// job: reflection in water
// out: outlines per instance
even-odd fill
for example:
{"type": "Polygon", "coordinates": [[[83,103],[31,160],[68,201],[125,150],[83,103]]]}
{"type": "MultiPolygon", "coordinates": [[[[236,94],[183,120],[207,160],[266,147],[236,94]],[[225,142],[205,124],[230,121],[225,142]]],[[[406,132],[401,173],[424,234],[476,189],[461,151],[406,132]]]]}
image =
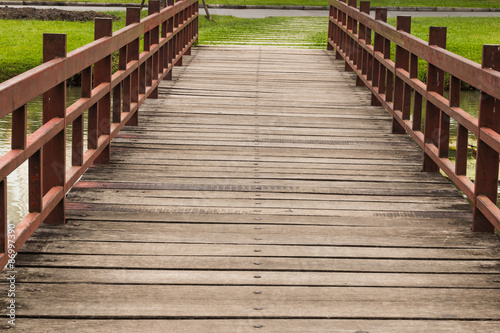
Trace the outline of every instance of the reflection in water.
{"type": "MultiPolygon", "coordinates": [[[[13,223],[17,225],[28,212],[28,163],[27,161],[11,173],[7,178],[7,206],[8,204],[7,218],[9,223],[13,223]]],[[[28,110],[27,131],[29,136],[42,125],[42,97],[40,96],[28,104],[28,110]]],[[[11,136],[11,114],[0,120],[0,156],[2,156],[10,150],[11,136]]],[[[71,87],[67,89],[67,105],[70,105],[80,98],[80,87],[71,87]]],[[[66,159],[68,167],[71,162],[70,149],[68,152],[68,146],[71,150],[71,126],[68,126],[67,133],[67,154],[66,159]]]]}

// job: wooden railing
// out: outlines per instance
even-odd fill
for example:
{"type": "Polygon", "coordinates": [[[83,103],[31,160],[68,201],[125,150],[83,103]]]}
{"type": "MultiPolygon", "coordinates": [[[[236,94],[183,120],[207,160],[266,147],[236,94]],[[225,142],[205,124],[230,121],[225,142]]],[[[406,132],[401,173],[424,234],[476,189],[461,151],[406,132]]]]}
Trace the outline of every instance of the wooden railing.
{"type": "Polygon", "coordinates": [[[16,77],[0,84],[0,119],[12,113],[11,150],[0,158],[0,267],[4,267],[41,223],[65,224],[65,195],[91,164],[104,164],[110,161],[110,142],[125,125],[138,125],[138,107],[148,98],[157,98],[159,82],[163,79],[170,79],[173,65],[182,65],[182,56],[190,54],[191,47],[198,37],[198,0],[172,1],[167,2],[149,1],[148,16],[141,20],[139,8],[127,8],[125,28],[113,33],[111,19],[95,19],[95,41],[66,54],[66,34],[43,34],[43,64],[16,77]],[[22,165],[27,159],[28,165],[29,212],[15,228],[7,227],[7,176],[22,165]],[[43,125],[31,135],[27,136],[27,103],[43,94],[43,125]],[[81,98],[66,108],[66,80],[81,73],[81,98]],[[71,167],[66,168],[66,128],[72,125],[71,167]],[[88,112],[88,149],[84,151],[84,112],[88,112]],[[118,70],[113,73],[112,67],[114,52],[118,52],[118,70]],[[139,51],[142,38],[144,52],[139,51]]]}
{"type": "Polygon", "coordinates": [[[365,85],[372,91],[372,105],[383,105],[393,118],[393,133],[400,134],[408,133],[423,150],[423,172],[437,172],[441,169],[474,204],[473,230],[491,232],[500,229],[500,211],[497,204],[500,140],[500,45],[484,45],[482,66],[446,50],[446,27],[430,27],[428,43],[410,34],[411,17],[397,16],[397,28],[387,24],[387,9],[376,9],[375,19],[370,17],[370,3],[362,0],[357,10],[357,0],[342,1],[330,0],[330,12],[328,40],[328,49],[336,51],[336,58],[345,60],[346,70],[354,71],[357,76],[357,85],[365,85]],[[481,95],[478,120],[460,107],[461,80],[481,91],[481,95]],[[469,132],[477,136],[477,151],[475,181],[471,181],[467,175],[467,153],[469,132]],[[450,117],[458,123],[456,143],[456,163],[452,162],[448,156],[450,141],[450,117]],[[420,58],[428,63],[426,84],[418,79],[418,62],[420,58]],[[450,76],[449,98],[444,97],[445,72],[450,76]],[[395,60],[391,61],[391,46],[395,46],[395,60]],[[425,99],[425,123],[422,125],[422,112],[425,99]]]}

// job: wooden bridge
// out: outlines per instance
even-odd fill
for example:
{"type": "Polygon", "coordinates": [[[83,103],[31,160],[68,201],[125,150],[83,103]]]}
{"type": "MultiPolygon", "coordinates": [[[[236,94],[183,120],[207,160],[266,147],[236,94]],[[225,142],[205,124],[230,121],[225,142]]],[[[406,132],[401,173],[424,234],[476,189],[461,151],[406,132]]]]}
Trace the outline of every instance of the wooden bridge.
{"type": "Polygon", "coordinates": [[[384,10],[378,11],[376,21],[363,14],[370,6],[361,2],[361,12],[341,2],[331,1],[329,51],[251,47],[191,47],[197,38],[197,1],[188,0],[160,9],[159,3],[150,1],[150,17],[139,21],[138,10],[128,10],[127,28],[110,36],[110,21],[97,20],[96,42],[65,55],[61,35],[47,35],[46,64],[0,86],[1,117],[12,112],[12,149],[0,162],[3,241],[2,328],[26,332],[410,332],[498,332],[500,328],[500,242],[492,231],[499,228],[497,200],[499,134],[494,113],[500,102],[498,47],[485,46],[485,61],[481,67],[432,45],[432,38],[442,39],[431,34],[431,45],[410,36],[407,19],[398,19],[400,32],[384,23],[384,10]],[[16,228],[6,223],[6,175],[29,159],[30,213],[16,228]],[[460,79],[483,91],[479,121],[458,107],[460,79]],[[26,101],[40,93],[45,93],[45,124],[32,135],[26,136],[26,101]],[[478,136],[478,163],[475,183],[470,182],[463,167],[469,130],[478,136]],[[82,72],[82,98],[67,109],[64,101],[65,79],[82,72]],[[459,123],[456,164],[447,155],[450,117],[459,123]],[[64,163],[65,127],[72,124],[72,167],[50,168],[64,163]],[[428,84],[417,80],[414,69],[417,56],[430,63],[428,84]],[[451,75],[450,98],[443,98],[443,70],[451,75]],[[88,145],[84,153],[83,115],[88,114],[88,145]],[[112,73],[110,57],[119,49],[119,69],[112,73]],[[439,172],[441,168],[470,199],[474,206],[439,172]],[[383,48],[397,43],[395,64],[383,48]],[[420,124],[421,105],[425,105],[425,124],[420,124]],[[139,53],[139,37],[144,36],[144,52],[139,53]],[[373,28],[375,44],[368,43],[373,28]],[[38,81],[49,82],[45,87],[32,83],[38,81]]]}

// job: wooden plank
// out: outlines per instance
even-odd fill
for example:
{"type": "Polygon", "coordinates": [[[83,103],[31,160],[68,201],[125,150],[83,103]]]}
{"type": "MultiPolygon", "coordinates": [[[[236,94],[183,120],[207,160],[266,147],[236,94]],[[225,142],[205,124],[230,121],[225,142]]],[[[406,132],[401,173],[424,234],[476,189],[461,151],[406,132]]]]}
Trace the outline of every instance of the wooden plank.
{"type": "Polygon", "coordinates": [[[219,243],[223,244],[310,245],[324,245],[376,246],[385,242],[385,246],[427,247],[446,248],[475,248],[495,245],[497,240],[495,236],[489,237],[472,237],[465,231],[450,231],[445,229],[435,230],[422,230],[418,228],[407,228],[395,231],[394,228],[341,227],[311,226],[278,226],[270,225],[263,227],[257,233],[254,225],[175,224],[139,223],[96,222],[84,226],[78,225],[69,228],[47,227],[41,229],[31,237],[42,239],[49,238],[53,241],[68,239],[83,241],[106,241],[172,243],[178,242],[204,244],[219,243]]]}
{"type": "MultiPolygon", "coordinates": [[[[285,317],[302,318],[362,318],[371,319],[379,317],[390,319],[400,318],[415,319],[425,319],[500,320],[500,290],[496,289],[409,288],[383,288],[382,294],[380,288],[368,287],[323,287],[319,288],[303,287],[240,286],[118,285],[94,284],[87,285],[48,284],[29,283],[18,286],[19,294],[15,302],[24,306],[16,311],[20,317],[25,316],[68,318],[145,318],[177,318],[206,317],[219,318],[234,317],[281,318],[285,317]],[[262,293],[256,294],[256,289],[262,293]]],[[[2,303],[5,304],[6,298],[2,295],[2,303]]]]}
{"type": "Polygon", "coordinates": [[[495,333],[500,330],[500,323],[496,321],[465,321],[441,320],[384,320],[314,319],[245,319],[193,320],[183,319],[177,320],[173,319],[165,320],[120,320],[116,319],[108,320],[84,319],[63,320],[53,319],[34,319],[20,321],[16,326],[16,331],[34,333],[38,328],[43,327],[49,332],[71,332],[92,333],[100,331],[107,332],[114,331],[128,333],[134,333],[147,328],[148,332],[156,333],[171,332],[185,333],[200,332],[233,332],[249,333],[261,329],[271,333],[292,332],[305,333],[342,332],[398,333],[403,332],[408,333],[431,332],[439,333],[458,332],[470,332],[495,333]]]}
{"type": "Polygon", "coordinates": [[[453,259],[474,260],[500,260],[500,253],[499,249],[485,248],[469,248],[465,249],[445,248],[436,248],[369,247],[319,246],[298,246],[257,244],[253,245],[241,244],[186,244],[180,243],[172,244],[168,243],[114,242],[103,242],[60,240],[53,241],[49,239],[42,241],[35,239],[23,247],[22,252],[58,253],[65,254],[81,254],[140,255],[160,256],[165,255],[188,256],[198,255],[211,256],[280,257],[342,258],[370,258],[393,259],[426,259],[433,258],[437,260],[453,259]]]}
{"type": "Polygon", "coordinates": [[[17,267],[59,267],[131,269],[142,269],[146,267],[151,270],[158,270],[173,269],[178,270],[243,271],[276,272],[284,271],[289,272],[342,272],[407,273],[486,274],[492,276],[498,273],[500,262],[493,260],[446,260],[366,259],[353,258],[341,259],[319,258],[292,258],[270,257],[263,258],[259,257],[219,257],[199,255],[195,256],[168,256],[125,255],[45,254],[21,253],[17,258],[17,267]]]}
{"type": "MultiPolygon", "coordinates": [[[[102,269],[58,268],[35,268],[27,267],[17,274],[17,278],[24,283],[50,283],[56,281],[62,284],[79,284],[83,283],[98,284],[141,285],[197,285],[207,286],[211,285],[236,286],[302,286],[325,287],[372,287],[397,288],[401,287],[410,288],[449,288],[466,289],[472,285],[479,289],[488,289],[496,295],[500,295],[500,274],[444,274],[385,273],[337,272],[333,274],[329,272],[273,272],[257,270],[240,272],[204,270],[189,271],[175,270],[156,270],[147,272],[143,269],[102,269]]],[[[10,274],[4,273],[2,278],[7,278],[10,274]]]]}

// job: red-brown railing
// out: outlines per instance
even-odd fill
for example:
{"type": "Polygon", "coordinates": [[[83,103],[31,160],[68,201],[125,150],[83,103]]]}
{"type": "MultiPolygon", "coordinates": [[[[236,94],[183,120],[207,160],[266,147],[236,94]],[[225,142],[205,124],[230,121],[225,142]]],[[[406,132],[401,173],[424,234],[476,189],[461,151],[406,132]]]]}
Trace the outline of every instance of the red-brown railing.
{"type": "Polygon", "coordinates": [[[65,222],[65,195],[91,164],[104,164],[110,161],[110,142],[125,125],[138,125],[138,107],[148,98],[157,98],[159,82],[163,79],[171,79],[172,66],[182,64],[182,56],[190,54],[191,47],[198,37],[198,0],[184,0],[176,3],[172,0],[168,0],[161,9],[160,1],[149,1],[148,17],[141,20],[139,8],[127,8],[125,28],[113,33],[111,19],[95,19],[95,41],[66,54],[66,34],[44,34],[43,64],[16,77],[0,84],[0,119],[12,113],[11,150],[0,159],[0,267],[4,267],[41,223],[61,224],[65,222]],[[7,226],[7,176],[27,160],[28,167],[29,212],[14,229],[7,226]],[[43,126],[27,137],[27,103],[43,94],[43,126]],[[66,80],[81,73],[81,98],[66,108],[66,80]],[[66,128],[72,125],[72,137],[71,166],[66,172],[66,128]],[[88,111],[88,148],[84,153],[84,114],[88,111]],[[119,52],[118,71],[112,72],[112,58],[115,51],[119,52]],[[140,41],[142,37],[144,51],[140,53],[140,41]]]}
{"type": "Polygon", "coordinates": [[[375,19],[370,17],[370,3],[362,0],[357,10],[357,0],[342,1],[330,0],[328,49],[336,51],[336,58],[345,60],[345,69],[357,73],[357,85],[365,85],[372,91],[372,105],[383,105],[393,117],[393,133],[400,134],[408,133],[423,150],[423,172],[438,172],[440,168],[467,196],[474,204],[473,230],[491,232],[500,228],[500,211],[497,205],[500,139],[500,45],[484,45],[482,66],[446,50],[446,27],[430,27],[428,43],[410,34],[411,17],[401,16],[397,18],[397,28],[387,24],[387,9],[376,9],[375,19]],[[478,120],[460,107],[461,80],[481,91],[481,96],[478,120]],[[475,134],[478,142],[475,181],[471,181],[466,175],[468,138],[469,132],[475,134]],[[450,117],[458,123],[455,164],[448,157],[450,140],[450,117]],[[418,79],[418,59],[428,62],[427,84],[418,79]],[[449,99],[443,97],[446,72],[450,77],[449,99]],[[423,132],[421,122],[422,116],[423,98],[425,98],[425,120],[423,132]],[[395,47],[395,61],[391,61],[391,45],[395,47]]]}

